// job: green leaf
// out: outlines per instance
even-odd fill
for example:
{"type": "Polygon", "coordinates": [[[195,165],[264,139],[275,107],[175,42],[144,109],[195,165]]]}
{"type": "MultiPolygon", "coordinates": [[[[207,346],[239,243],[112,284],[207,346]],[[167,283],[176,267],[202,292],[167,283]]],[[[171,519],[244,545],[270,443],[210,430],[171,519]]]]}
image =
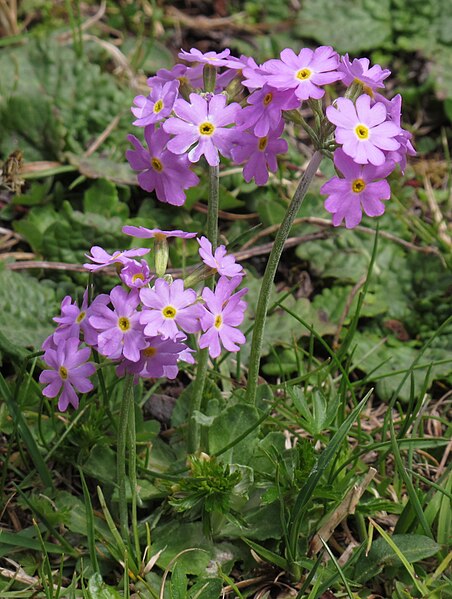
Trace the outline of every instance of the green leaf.
{"type": "Polygon", "coordinates": [[[246,437],[229,450],[222,454],[222,459],[226,462],[247,465],[253,454],[257,440],[259,415],[256,409],[252,406],[239,403],[228,407],[218,416],[217,416],[208,430],[209,450],[210,454],[215,454],[231,443],[255,424],[256,428],[249,433],[246,437]]]}
{"type": "Polygon", "coordinates": [[[95,574],[91,576],[88,582],[88,599],[119,599],[123,596],[112,587],[103,582],[102,577],[99,573],[95,573],[95,574]]]}
{"type": "Polygon", "coordinates": [[[173,571],[177,563],[180,571],[186,574],[203,575],[210,560],[213,549],[213,543],[205,537],[202,531],[202,524],[199,522],[189,523],[183,522],[173,519],[171,522],[157,526],[153,532],[153,555],[162,549],[162,553],[157,562],[159,567],[173,571]],[[173,561],[176,556],[186,549],[194,549],[179,556],[177,560],[173,561]]]}
{"type": "Polygon", "coordinates": [[[53,331],[52,318],[58,311],[58,304],[56,300],[54,290],[39,282],[35,278],[4,269],[0,273],[0,323],[0,329],[7,342],[20,347],[28,347],[39,348],[44,340],[53,331]]]}
{"type": "Polygon", "coordinates": [[[355,0],[351,2],[347,0],[304,0],[298,19],[298,32],[303,38],[310,37],[325,45],[332,45],[340,53],[346,52],[355,53],[365,50],[373,50],[385,44],[391,37],[391,25],[390,0],[355,0]]]}
{"type": "MultiPolygon", "coordinates": [[[[368,556],[362,555],[355,566],[354,582],[364,583],[379,573],[385,566],[401,566],[402,562],[385,540],[381,537],[372,543],[368,556]]],[[[437,543],[427,536],[412,534],[395,534],[391,538],[403,554],[408,562],[413,563],[433,556],[439,551],[440,547],[437,543]]]]}
{"type": "Polygon", "coordinates": [[[83,198],[83,205],[84,211],[98,214],[107,217],[118,216],[121,218],[127,218],[128,214],[128,209],[126,205],[120,202],[116,185],[106,179],[99,179],[90,186],[85,192],[83,198]]]}
{"type": "Polygon", "coordinates": [[[187,578],[180,565],[177,561],[172,573],[170,583],[170,595],[171,599],[186,599],[187,593],[187,578]]]}

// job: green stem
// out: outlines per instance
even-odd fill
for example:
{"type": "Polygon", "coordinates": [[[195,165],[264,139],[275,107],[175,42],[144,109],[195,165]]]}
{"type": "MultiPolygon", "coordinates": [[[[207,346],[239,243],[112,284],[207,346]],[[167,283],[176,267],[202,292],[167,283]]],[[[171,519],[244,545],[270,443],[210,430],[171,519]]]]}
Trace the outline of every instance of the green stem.
{"type": "Polygon", "coordinates": [[[294,220],[300,208],[305,196],[322,160],[322,155],[320,151],[316,151],[312,157],[308,166],[297,188],[278,231],[269,257],[263,278],[257,305],[253,331],[249,367],[246,400],[250,403],[254,404],[256,400],[260,362],[264,330],[269,303],[272,286],[285,243],[294,220]]]}
{"type": "MultiPolygon", "coordinates": [[[[199,449],[200,437],[200,430],[199,425],[195,420],[193,416],[195,411],[199,411],[201,407],[203,394],[207,375],[209,354],[207,348],[198,351],[198,356],[196,377],[193,383],[192,391],[189,408],[188,447],[188,453],[194,453],[199,449]]],[[[207,235],[212,245],[212,249],[215,250],[218,242],[218,220],[219,198],[219,166],[209,167],[209,197],[207,223],[207,235]]]]}
{"type": "Polygon", "coordinates": [[[120,408],[120,413],[118,425],[117,448],[117,480],[119,491],[119,505],[120,527],[121,535],[125,541],[128,537],[128,510],[126,488],[127,481],[126,472],[126,453],[130,407],[133,396],[133,377],[129,375],[125,378],[124,385],[123,395],[120,408]]]}
{"type": "Polygon", "coordinates": [[[138,563],[140,559],[140,548],[137,513],[137,465],[136,442],[135,408],[135,403],[133,399],[133,393],[132,391],[129,406],[128,438],[129,442],[129,477],[131,489],[131,512],[132,526],[136,557],[138,563]]]}

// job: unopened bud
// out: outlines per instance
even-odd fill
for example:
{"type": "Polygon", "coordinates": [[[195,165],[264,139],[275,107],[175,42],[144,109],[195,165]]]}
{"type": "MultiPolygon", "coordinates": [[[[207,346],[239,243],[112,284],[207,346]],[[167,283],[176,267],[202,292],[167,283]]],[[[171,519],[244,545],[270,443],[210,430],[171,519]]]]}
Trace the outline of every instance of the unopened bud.
{"type": "Polygon", "coordinates": [[[203,76],[204,88],[205,92],[215,92],[217,72],[216,69],[213,65],[209,64],[205,64],[203,70],[203,76]]]}

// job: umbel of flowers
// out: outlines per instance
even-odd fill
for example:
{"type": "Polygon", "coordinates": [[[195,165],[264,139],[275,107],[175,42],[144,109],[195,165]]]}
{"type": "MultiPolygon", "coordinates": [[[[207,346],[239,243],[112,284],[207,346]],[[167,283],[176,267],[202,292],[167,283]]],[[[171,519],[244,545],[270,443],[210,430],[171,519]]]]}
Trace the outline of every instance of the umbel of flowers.
{"type": "Polygon", "coordinates": [[[84,265],[88,271],[95,272],[115,264],[120,281],[109,293],[98,295],[89,303],[87,289],[80,306],[68,296],[62,300],[60,316],[54,319],[58,325],[54,333],[45,340],[43,360],[49,366],[40,374],[40,382],[45,384],[43,394],[50,398],[59,397],[58,406],[62,412],[71,404],[76,409],[79,403],[79,394],[93,390],[91,379],[96,370],[95,364],[89,360],[93,350],[115,364],[117,376],[133,375],[135,382],[140,378],[176,378],[180,362],[194,363],[194,350],[188,344],[187,334],[197,334],[199,348],[207,348],[212,359],[220,355],[222,347],[231,352],[237,352],[245,337],[238,327],[242,322],[247,303],[242,299],[247,291],[246,287],[237,291],[244,273],[242,268],[222,245],[213,252],[210,242],[204,237],[199,238],[199,253],[204,267],[192,279],[194,288],[185,286],[184,281],[165,274],[168,238],[175,237],[186,239],[196,237],[196,233],[180,231],[165,231],[125,225],[123,232],[136,238],[154,238],[155,263],[161,271],[154,276],[143,256],[150,251],[147,247],[110,253],[95,245],[87,256],[90,261],[84,265]],[[198,285],[207,277],[217,273],[218,279],[214,289],[198,285]]]}
{"type": "Polygon", "coordinates": [[[304,47],[297,55],[292,49],[283,49],[279,59],[271,59],[258,66],[252,57],[232,57],[230,51],[202,53],[195,49],[188,52],[183,51],[178,55],[186,64],[178,64],[170,70],[161,69],[147,81],[150,91],[148,96],[140,95],[135,98],[132,112],[136,118],[134,125],[144,128],[145,147],[133,134],[128,137],[136,149],[127,151],[128,162],[138,173],[139,186],[150,192],[154,191],[160,201],[180,206],[185,200],[185,190],[196,185],[199,180],[192,168],[204,156],[210,166],[218,166],[221,156],[236,164],[243,164],[243,174],[245,181],[263,185],[268,181],[269,173],[277,171],[277,156],[285,153],[289,147],[283,136],[286,121],[294,121],[305,127],[317,149],[333,159],[337,174],[321,188],[321,192],[327,196],[324,207],[332,214],[335,227],[345,221],[346,227],[353,228],[361,222],[363,210],[367,216],[378,216],[384,213],[384,202],[390,198],[390,189],[386,179],[398,163],[403,172],[406,165],[406,156],[415,154],[410,133],[401,128],[401,95],[388,99],[381,94],[390,71],[377,65],[371,66],[367,58],[350,60],[347,54],[341,57],[328,45],[313,50],[304,47]],[[338,83],[337,93],[344,93],[325,108],[321,102],[325,95],[324,85],[338,83]],[[308,104],[313,109],[314,125],[308,125],[297,110],[308,104]]]}

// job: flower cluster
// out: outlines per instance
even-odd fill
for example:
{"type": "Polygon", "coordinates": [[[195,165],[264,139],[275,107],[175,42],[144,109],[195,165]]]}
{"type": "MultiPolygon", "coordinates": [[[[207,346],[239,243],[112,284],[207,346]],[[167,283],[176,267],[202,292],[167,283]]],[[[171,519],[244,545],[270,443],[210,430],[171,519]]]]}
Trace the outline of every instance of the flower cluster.
{"type": "Polygon", "coordinates": [[[140,258],[151,250],[145,248],[117,251],[112,254],[97,246],[92,247],[85,268],[92,273],[115,263],[121,284],[116,285],[108,294],[101,294],[90,301],[86,290],[80,307],[68,296],[62,300],[61,315],[54,319],[58,326],[52,335],[45,340],[43,360],[49,366],[40,374],[40,382],[46,384],[42,394],[51,398],[59,396],[58,408],[65,411],[70,404],[76,408],[79,402],[78,393],[85,393],[94,389],[90,378],[96,371],[95,363],[89,361],[92,351],[115,364],[117,376],[133,375],[134,380],[163,377],[174,379],[178,374],[180,362],[195,363],[194,350],[189,346],[188,334],[196,335],[199,348],[207,348],[212,359],[220,356],[222,345],[227,351],[237,352],[246,339],[238,327],[243,320],[247,303],[242,299],[247,289],[238,289],[244,275],[243,269],[222,245],[214,251],[206,237],[198,239],[203,269],[198,270],[191,287],[187,287],[183,279],[175,279],[164,273],[166,269],[168,238],[175,237],[186,239],[198,235],[178,230],[166,231],[125,225],[123,232],[136,238],[154,238],[155,263],[161,265],[162,272],[153,276],[146,260],[140,258]],[[206,277],[210,277],[216,272],[220,276],[214,288],[198,286],[206,277]]]}
{"type": "Polygon", "coordinates": [[[232,57],[229,50],[202,53],[198,50],[182,51],[178,57],[187,64],[177,64],[170,70],[163,69],[148,80],[149,96],[138,95],[131,110],[136,118],[134,125],[144,128],[145,149],[135,136],[128,136],[135,148],[126,153],[133,170],[139,171],[138,182],[143,189],[155,192],[158,199],[179,206],[185,202],[185,190],[197,184],[199,180],[191,168],[204,156],[209,166],[218,166],[221,157],[243,166],[243,178],[248,182],[254,179],[257,185],[264,185],[278,167],[277,156],[286,153],[289,145],[283,137],[286,120],[301,123],[312,137],[316,147],[332,157],[338,174],[321,188],[321,192],[328,196],[324,206],[333,216],[333,224],[338,225],[345,220],[346,227],[355,227],[361,220],[363,211],[369,216],[378,216],[384,212],[384,201],[390,198],[390,190],[386,178],[399,163],[402,173],[406,166],[406,155],[415,155],[410,133],[401,128],[401,95],[389,100],[380,93],[391,71],[371,64],[367,58],[350,59],[348,55],[340,56],[328,45],[314,49],[302,48],[297,55],[292,49],[284,49],[278,59],[271,59],[258,66],[251,56],[232,57]],[[345,86],[345,93],[324,109],[325,86],[335,83],[345,86]],[[298,109],[302,107],[311,106],[316,116],[314,128],[307,125],[298,109]]]}

